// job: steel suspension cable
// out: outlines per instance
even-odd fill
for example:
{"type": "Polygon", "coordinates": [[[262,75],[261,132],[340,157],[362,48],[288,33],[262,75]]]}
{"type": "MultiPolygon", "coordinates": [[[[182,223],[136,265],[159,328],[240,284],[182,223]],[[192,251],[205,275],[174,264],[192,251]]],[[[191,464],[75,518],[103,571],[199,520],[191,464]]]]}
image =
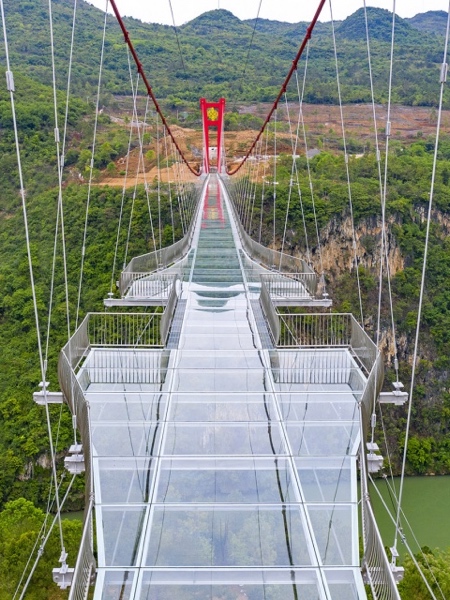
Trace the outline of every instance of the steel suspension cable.
{"type": "MultiPolygon", "coordinates": [[[[72,478],[69,485],[65,495],[62,500],[59,508],[57,514],[54,518],[47,534],[39,547],[38,554],[35,561],[22,590],[19,600],[23,600],[24,598],[33,575],[43,554],[43,552],[48,541],[54,526],[56,522],[61,520],[60,514],[61,507],[65,504],[73,483],[76,477],[76,473],[72,478]]],[[[58,496],[58,487],[56,490],[56,499],[58,496]]],[[[65,558],[64,563],[65,565],[65,558]]]]}
{"type": "MultiPolygon", "coordinates": [[[[67,266],[62,187],[62,179],[64,163],[64,157],[67,134],[70,90],[71,72],[73,58],[74,36],[76,17],[76,3],[75,1],[72,25],[71,48],[70,50],[64,126],[62,151],[60,153],[60,138],[58,118],[58,107],[56,77],[52,4],[49,0],[48,5],[49,14],[50,44],[54,114],[54,136],[56,147],[56,155],[58,178],[58,190],[57,211],[54,236],[50,291],[44,363],[45,372],[47,372],[50,340],[56,270],[57,251],[59,230],[61,224],[61,237],[66,311],[67,339],[70,339],[70,315],[67,266]]],[[[76,418],[72,418],[72,422],[75,444],[77,443],[76,418]]],[[[61,424],[62,414],[61,406],[58,425],[58,433],[61,424]]],[[[53,436],[50,423],[49,436],[53,436]]],[[[57,437],[54,447],[57,447],[57,437]]],[[[49,493],[51,493],[52,485],[51,483],[49,493]]]]}
{"type": "MultiPolygon", "coordinates": [[[[75,31],[77,11],[77,0],[74,0],[74,7],[72,21],[71,43],[70,47],[65,108],[62,149],[60,154],[60,140],[58,120],[58,112],[54,40],[53,21],[51,0],[49,0],[49,15],[51,46],[51,53],[55,132],[58,178],[58,193],[57,214],[55,228],[52,266],[51,285],[44,365],[47,371],[53,301],[54,286],[56,271],[57,246],[59,226],[61,226],[61,236],[63,271],[65,295],[67,335],[68,340],[71,334],[67,260],[63,202],[62,181],[68,125],[70,92],[71,86],[71,77],[73,61],[75,31]]],[[[74,438],[74,443],[77,444],[76,415],[73,416],[72,423],[74,438]]],[[[62,405],[59,416],[57,436],[55,442],[55,447],[57,447],[62,416],[62,405]]],[[[49,497],[51,492],[50,484],[49,497]]]]}
{"type": "MultiPolygon", "coordinates": [[[[113,263],[110,292],[112,293],[115,269],[118,251],[118,247],[122,220],[126,194],[127,194],[127,181],[129,172],[131,155],[131,148],[135,122],[139,131],[139,126],[137,114],[136,101],[137,92],[139,81],[139,73],[136,77],[136,85],[134,85],[129,52],[127,52],[128,67],[130,80],[130,85],[132,93],[132,99],[133,103],[131,124],[128,139],[126,166],[122,191],[121,206],[116,239],[115,252],[113,263]]],[[[131,220],[133,212],[133,208],[131,208],[130,217],[130,223],[126,239],[123,263],[123,269],[125,269],[127,259],[131,220]]]]}
{"type": "Polygon", "coordinates": [[[96,106],[93,137],[92,151],[90,163],[90,171],[88,187],[88,193],[86,205],[84,229],[81,256],[81,261],[76,314],[76,319],[75,330],[78,326],[80,308],[81,302],[81,295],[84,270],[86,247],[87,233],[91,195],[93,181],[94,159],[96,147],[98,125],[98,121],[100,101],[100,95],[102,79],[102,73],[104,61],[105,44],[107,23],[107,15],[109,0],[106,0],[105,12],[103,30],[101,50],[97,91],[96,106]]]}
{"type": "MultiPolygon", "coordinates": [[[[145,169],[145,164],[143,161],[144,192],[145,191],[147,206],[149,217],[150,228],[152,237],[153,247],[154,251],[156,251],[156,244],[154,228],[153,219],[150,200],[149,190],[149,186],[145,169]]],[[[139,128],[138,129],[139,141],[140,149],[140,155],[142,158],[143,152],[143,146],[144,136],[145,130],[147,126],[147,119],[149,112],[149,98],[147,95],[146,100],[144,119],[143,126],[143,135],[141,138],[139,128]]]]}
{"type": "MultiPolygon", "coordinates": [[[[132,225],[133,221],[135,204],[139,182],[139,176],[143,151],[143,144],[140,130],[139,117],[137,106],[137,100],[140,78],[139,72],[136,76],[136,85],[133,85],[133,77],[130,60],[129,65],[130,83],[132,91],[133,102],[132,125],[131,129],[133,129],[133,123],[136,123],[136,130],[138,139],[139,149],[138,162],[135,174],[133,194],[132,195],[132,203],[129,220],[125,251],[124,262],[126,265],[128,254],[129,244],[131,237],[132,225]]],[[[143,164],[144,180],[145,182],[145,165],[143,164]]]]}
{"type": "MultiPolygon", "coordinates": [[[[394,350],[394,367],[396,374],[396,381],[399,382],[399,370],[397,349],[395,331],[396,331],[393,310],[393,303],[387,245],[386,238],[385,216],[387,193],[388,164],[389,158],[389,144],[391,132],[391,116],[392,94],[395,30],[395,18],[396,2],[393,0],[393,12],[391,42],[389,79],[387,112],[386,127],[386,141],[384,171],[384,175],[382,193],[382,218],[383,222],[382,233],[382,245],[381,249],[382,253],[380,271],[380,286],[381,286],[383,258],[385,253],[387,278],[388,280],[388,290],[391,314],[391,325],[393,334],[394,350]],[[383,241],[384,243],[384,252],[383,249],[383,241]]],[[[370,45],[368,50],[369,62],[371,68],[370,53],[370,45]]],[[[376,119],[375,105],[373,100],[373,110],[376,119]]],[[[368,32],[367,19],[367,10],[366,13],[366,28],[368,32]]],[[[376,120],[375,121],[375,133],[377,137],[376,120]]],[[[380,317],[378,320],[378,331],[380,327],[380,317]]],[[[381,304],[381,297],[378,302],[381,304]]],[[[377,159],[380,160],[378,154],[377,159]]]]}
{"type": "Polygon", "coordinates": [[[319,18],[326,0],[321,0],[315,14],[306,32],[302,43],[292,63],[292,65],[278,94],[260,130],[250,148],[246,154],[243,160],[235,169],[227,170],[227,175],[234,175],[239,171],[246,162],[270,121],[277,107],[279,102],[286,90],[289,82],[292,76],[297,69],[298,63],[308,42],[311,38],[314,28],[319,18]]]}
{"type": "Polygon", "coordinates": [[[183,70],[187,78],[187,73],[182,53],[180,41],[177,27],[175,21],[174,13],[171,0],[169,0],[169,4],[172,20],[174,30],[176,38],[179,54],[183,70]]]}
{"type": "MultiPolygon", "coordinates": [[[[292,190],[294,183],[294,174],[300,204],[306,248],[306,253],[308,264],[311,264],[311,260],[308,236],[306,222],[299,176],[296,160],[298,145],[300,121],[300,111],[299,114],[295,134],[294,134],[291,121],[289,107],[287,99],[287,94],[285,94],[285,99],[286,111],[288,120],[290,136],[292,152],[292,163],[289,187],[288,198],[285,221],[281,253],[283,253],[287,228],[290,205],[292,194],[292,190]]],[[[282,256],[280,256],[280,263],[279,267],[281,271],[282,256]]]]}
{"type": "Polygon", "coordinates": [[[169,155],[167,143],[167,138],[166,131],[164,131],[165,161],[166,159],[166,169],[168,181],[167,180],[168,190],[168,196],[169,200],[170,214],[172,230],[172,243],[175,243],[175,236],[174,217],[172,201],[172,197],[171,180],[169,169],[170,169],[169,162],[169,155]]]}
{"type": "Polygon", "coordinates": [[[266,128],[265,152],[264,159],[264,167],[262,179],[261,203],[260,215],[259,236],[258,240],[260,244],[261,243],[263,216],[264,203],[265,195],[266,177],[268,162],[268,138],[269,130],[270,129],[266,128]]]}
{"type": "Polygon", "coordinates": [[[262,4],[262,0],[260,0],[254,25],[250,41],[248,48],[246,59],[244,65],[243,71],[241,77],[244,78],[245,76],[249,60],[249,58],[252,46],[260,13],[262,4]]]}
{"type": "Polygon", "coordinates": [[[274,113],[274,144],[273,167],[273,249],[276,250],[276,197],[277,199],[276,187],[278,183],[276,180],[277,178],[277,122],[278,106],[274,113]]]}
{"type": "Polygon", "coordinates": [[[253,159],[250,164],[249,172],[248,193],[248,199],[246,215],[245,216],[244,229],[246,229],[248,234],[251,235],[250,231],[251,227],[251,218],[253,211],[256,193],[255,194],[255,189],[257,181],[257,170],[258,162],[256,154],[257,154],[257,147],[255,147],[253,159]]]}
{"type": "Polygon", "coordinates": [[[449,1],[443,59],[440,75],[440,90],[438,110],[434,153],[430,189],[429,202],[426,226],[426,232],[419,300],[413,357],[410,389],[404,447],[398,502],[394,547],[396,550],[397,544],[398,532],[405,474],[407,453],[411,420],[414,388],[417,365],[419,340],[422,313],[424,296],[431,221],[437,165],[438,151],[439,144],[443,105],[444,88],[447,81],[448,65],[447,60],[449,40],[450,24],[450,3],[449,1]]]}
{"type": "Polygon", "coordinates": [[[337,51],[337,47],[334,22],[332,8],[332,2],[329,0],[329,5],[330,11],[335,64],[339,105],[341,126],[343,139],[343,143],[345,167],[347,182],[347,187],[349,202],[350,214],[352,229],[352,241],[358,291],[360,313],[361,325],[364,329],[364,323],[361,288],[360,281],[358,263],[356,250],[357,250],[355,230],[351,185],[350,183],[349,158],[347,151],[346,137],[343,110],[341,89],[337,51]]]}
{"type": "MultiPolygon", "coordinates": [[[[46,536],[47,528],[47,524],[49,520],[50,516],[50,512],[53,506],[52,498],[50,489],[49,496],[47,502],[47,509],[45,515],[45,517],[38,534],[37,534],[35,542],[24,567],[19,581],[16,587],[12,600],[14,600],[18,594],[36,549],[41,539],[46,536]]],[[[64,474],[62,475],[60,485],[61,485],[64,474]]]]}
{"type": "Polygon", "coordinates": [[[254,184],[252,200],[252,208],[250,218],[250,222],[249,226],[250,232],[252,229],[254,213],[256,198],[257,186],[260,179],[260,169],[262,161],[261,154],[263,140],[260,138],[259,144],[259,148],[260,149],[256,148],[256,157],[257,165],[254,184]]]}
{"type": "MultiPolygon", "coordinates": [[[[118,249],[124,209],[126,193],[127,193],[127,183],[131,152],[131,147],[133,132],[133,122],[131,123],[128,139],[128,144],[126,158],[125,170],[122,189],[120,210],[117,231],[115,247],[112,270],[110,286],[110,294],[112,295],[115,274],[118,255],[118,249]]],[[[130,62],[128,56],[128,61],[131,84],[133,90],[133,85],[130,62]]],[[[123,270],[126,266],[126,252],[123,264],[123,270]]]]}
{"type": "Polygon", "coordinates": [[[129,48],[135,62],[138,71],[145,85],[148,94],[151,98],[157,112],[161,118],[163,124],[166,128],[173,142],[184,162],[192,174],[196,176],[200,176],[200,172],[193,169],[185,157],[178,144],[166,120],[158,102],[148,81],[142,64],[139,59],[124,22],[117,7],[115,0],[109,0],[114,13],[124,36],[125,41],[129,48]]]}
{"type": "Polygon", "coordinates": [[[303,110],[303,105],[307,73],[309,61],[309,52],[310,44],[308,43],[307,48],[303,80],[301,92],[300,91],[300,84],[297,69],[295,73],[296,79],[297,91],[300,101],[300,116],[302,127],[303,140],[305,148],[305,153],[309,185],[311,197],[313,212],[318,251],[319,255],[320,271],[323,276],[324,272],[322,252],[322,248],[320,239],[318,222],[315,201],[314,188],[312,180],[310,161],[308,154],[308,145],[303,110]]]}
{"type": "MultiPolygon", "coordinates": [[[[396,373],[396,380],[399,381],[399,377],[398,373],[399,369],[397,354],[397,349],[391,285],[390,272],[386,239],[385,204],[385,192],[386,187],[383,183],[381,168],[381,158],[380,154],[376,110],[371,52],[368,19],[366,0],[363,0],[366,35],[366,40],[371,96],[372,114],[374,129],[376,159],[378,175],[382,218],[382,229],[380,259],[379,289],[378,308],[377,331],[377,347],[379,347],[381,315],[382,266],[384,260],[386,257],[386,271],[387,275],[390,305],[391,324],[393,337],[394,353],[394,366],[396,373]]],[[[381,404],[378,404],[381,424],[386,450],[391,480],[393,480],[393,473],[390,453],[381,404]]],[[[392,67],[390,70],[388,96],[389,100],[388,105],[388,110],[390,113],[390,104],[392,85],[392,67]]],[[[376,417],[372,419],[372,437],[371,441],[374,442],[374,437],[376,417]]],[[[377,399],[374,393],[372,416],[375,412],[377,399]]],[[[392,38],[391,56],[393,59],[393,36],[392,38]]],[[[388,156],[386,151],[385,164],[387,166],[388,156]]],[[[393,28],[392,35],[394,36],[395,30],[393,28]]]]}
{"type": "MultiPolygon", "coordinates": [[[[6,73],[7,89],[9,92],[13,124],[16,154],[18,172],[20,188],[20,193],[24,223],[28,265],[29,271],[36,331],[39,360],[45,402],[47,427],[48,431],[51,432],[50,419],[48,405],[46,398],[47,387],[46,384],[46,371],[42,346],[39,316],[33,266],[32,261],[25,188],[24,184],[18,128],[14,96],[15,90],[14,78],[10,63],[8,38],[7,36],[4,6],[3,0],[0,0],[0,11],[2,20],[6,63],[7,69],[6,73]]],[[[52,460],[52,473],[56,490],[57,487],[56,462],[52,436],[53,435],[49,434],[49,441],[52,460]]],[[[60,514],[58,509],[59,519],[60,543],[63,551],[64,546],[61,523],[60,514]]]]}
{"type": "Polygon", "coordinates": [[[159,117],[157,113],[156,118],[156,125],[157,141],[156,145],[157,149],[157,195],[158,217],[158,223],[159,241],[158,248],[161,252],[162,246],[162,236],[161,225],[162,221],[161,212],[161,181],[160,158],[160,142],[159,117]]]}
{"type": "MultiPolygon", "coordinates": [[[[395,32],[395,0],[394,1],[392,23],[390,64],[388,98],[388,113],[386,131],[385,179],[384,184],[381,188],[381,214],[382,218],[381,235],[380,268],[379,266],[379,286],[377,316],[376,343],[377,348],[379,348],[381,331],[381,310],[383,282],[383,269],[385,254],[385,214],[387,187],[388,157],[389,140],[391,123],[390,122],[391,99],[392,93],[393,67],[395,32]]],[[[375,385],[373,397],[371,421],[371,443],[374,443],[376,422],[376,407],[377,397],[375,385]]],[[[368,39],[367,11],[365,11],[366,15],[366,34],[368,39]]],[[[372,94],[372,103],[374,115],[376,114],[374,100],[372,94]]],[[[389,265],[387,262],[386,267],[387,272],[389,272],[389,265]]],[[[376,120],[374,124],[376,131],[376,120]]],[[[371,79],[371,85],[373,84],[371,79]]]]}
{"type": "MultiPolygon", "coordinates": [[[[61,238],[65,296],[66,310],[67,332],[67,339],[69,339],[71,334],[70,319],[70,311],[67,260],[63,204],[62,189],[61,183],[65,160],[65,153],[67,137],[69,112],[69,104],[71,85],[71,77],[72,71],[75,40],[75,32],[77,12],[77,0],[74,0],[74,7],[72,21],[72,27],[67,80],[67,85],[65,109],[63,138],[61,156],[58,152],[58,168],[60,172],[58,179],[59,184],[58,191],[58,203],[57,218],[55,228],[55,237],[52,278],[52,288],[54,284],[56,256],[57,251],[56,246],[59,224],[61,228],[61,238]]],[[[46,350],[45,355],[47,361],[49,345],[51,317],[49,317],[48,324],[46,350]]],[[[52,69],[54,72],[54,53],[52,50],[52,69]]],[[[54,90],[56,90],[55,76],[53,73],[54,90]]],[[[57,123],[57,113],[55,109],[55,123],[57,123]]]]}

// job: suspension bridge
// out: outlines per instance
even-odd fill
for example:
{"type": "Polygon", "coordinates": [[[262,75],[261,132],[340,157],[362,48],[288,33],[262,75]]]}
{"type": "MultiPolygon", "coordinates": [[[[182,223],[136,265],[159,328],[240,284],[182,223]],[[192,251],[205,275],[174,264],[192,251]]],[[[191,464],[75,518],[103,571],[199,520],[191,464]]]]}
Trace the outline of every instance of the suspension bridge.
{"type": "MultiPolygon", "coordinates": [[[[41,389],[33,398],[40,404],[67,403],[77,432],[64,464],[74,476],[85,471],[86,501],[82,538],[77,558],[70,567],[62,539],[61,567],[55,567],[52,579],[74,599],[235,599],[350,600],[367,598],[368,585],[374,598],[397,599],[402,568],[397,565],[396,541],[388,559],[372,510],[368,485],[370,474],[378,472],[384,463],[374,438],[376,402],[405,404],[407,396],[397,378],[392,392],[383,392],[383,357],[363,326],[363,319],[332,311],[320,257],[319,229],[316,222],[318,256],[314,265],[309,249],[303,259],[284,252],[290,201],[302,200],[296,163],[301,139],[306,137],[302,111],[302,87],[297,74],[324,4],[322,0],[263,126],[247,153],[232,165],[227,155],[224,130],[225,100],[200,100],[203,128],[202,162],[194,167],[186,158],[157,101],[115,1],[110,1],[138,76],[158,120],[159,149],[165,147],[168,177],[170,155],[175,180],[164,181],[158,169],[158,186],[169,185],[171,223],[176,212],[183,234],[166,248],[154,241],[155,250],[128,260],[104,303],[104,312],[88,313],[77,325],[60,354],[58,372],[61,392],[49,390],[43,360],[41,389]],[[287,116],[294,111],[287,98],[290,84],[298,92],[296,120],[288,120],[292,162],[287,213],[281,245],[276,241],[277,111],[284,101],[287,116]],[[263,185],[273,194],[273,245],[262,244],[263,205],[257,212],[254,197],[263,185]],[[268,151],[270,124],[273,128],[272,151],[268,151]]],[[[147,113],[140,128],[136,105],[137,88],[132,85],[134,122],[142,156],[147,113]]],[[[60,210],[62,214],[64,160],[59,160],[60,210]]],[[[7,65],[7,82],[12,101],[15,90],[11,64],[7,65]]],[[[58,488],[53,452],[54,486],[58,488]]],[[[144,197],[152,186],[145,181],[144,197]]],[[[345,165],[349,176],[344,136],[345,165]]]]}

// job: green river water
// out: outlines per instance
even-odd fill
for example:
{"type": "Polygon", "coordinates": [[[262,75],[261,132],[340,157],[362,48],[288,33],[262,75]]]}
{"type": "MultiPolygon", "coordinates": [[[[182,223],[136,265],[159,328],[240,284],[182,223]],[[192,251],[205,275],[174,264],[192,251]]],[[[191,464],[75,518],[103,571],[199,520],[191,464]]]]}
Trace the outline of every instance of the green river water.
{"type": "MultiPolygon", "coordinates": [[[[404,532],[413,553],[419,552],[419,547],[427,546],[432,549],[437,548],[446,549],[450,547],[450,476],[435,476],[431,477],[410,477],[405,479],[402,506],[405,514],[419,543],[418,547],[409,528],[404,523],[404,532]]],[[[370,493],[377,521],[385,546],[392,547],[394,538],[394,527],[382,504],[375,490],[371,489],[370,493]]],[[[376,484],[390,510],[394,510],[386,482],[382,480],[377,480],[376,484]]],[[[399,540],[397,547],[401,556],[407,552],[406,547],[399,540]]],[[[395,477],[395,484],[398,491],[399,488],[399,479],[395,477]]]]}

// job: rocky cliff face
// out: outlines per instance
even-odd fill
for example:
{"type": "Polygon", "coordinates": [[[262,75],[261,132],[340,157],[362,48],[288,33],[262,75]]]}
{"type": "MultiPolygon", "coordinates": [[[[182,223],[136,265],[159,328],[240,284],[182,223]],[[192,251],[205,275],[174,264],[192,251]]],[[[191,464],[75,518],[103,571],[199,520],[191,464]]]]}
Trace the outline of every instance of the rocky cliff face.
{"type": "MultiPolygon", "coordinates": [[[[424,225],[428,216],[426,207],[418,206],[409,217],[390,217],[386,224],[386,257],[392,283],[394,310],[394,326],[390,312],[387,279],[383,285],[379,347],[385,358],[386,372],[385,389],[391,389],[390,381],[394,378],[394,359],[397,354],[400,366],[400,380],[404,383],[406,391],[410,390],[410,375],[413,358],[419,275],[417,257],[422,256],[423,238],[417,236],[415,249],[411,253],[402,252],[400,240],[408,227],[421,226],[420,236],[424,235],[424,225]],[[408,274],[402,278],[409,283],[413,293],[409,297],[404,291],[405,287],[398,286],[395,277],[401,277],[406,267],[408,274]],[[414,265],[416,279],[412,279],[408,268],[414,265]]],[[[351,305],[355,312],[356,287],[355,262],[363,269],[360,276],[362,289],[365,329],[374,340],[376,335],[381,238],[381,222],[376,218],[362,219],[352,232],[351,219],[337,216],[321,231],[321,247],[323,268],[328,282],[328,290],[334,301],[334,308],[351,305]]],[[[450,394],[450,372],[442,358],[443,351],[437,344],[433,328],[423,316],[419,341],[417,373],[413,401],[412,435],[414,442],[410,455],[408,450],[408,467],[411,473],[448,473],[450,466],[448,444],[450,420],[447,416],[450,394]]],[[[399,467],[403,450],[402,445],[406,407],[388,407],[383,407],[385,431],[394,471],[399,467]]],[[[450,233],[450,219],[448,214],[439,210],[432,212],[435,260],[440,270],[439,254],[440,248],[444,248],[450,233]]],[[[433,306],[436,289],[426,285],[428,294],[426,300],[429,306],[433,306]]],[[[315,269],[320,270],[319,250],[317,246],[311,254],[315,269]]],[[[377,435],[377,442],[383,446],[384,435],[380,429],[377,435]]],[[[437,318],[440,324],[443,317],[440,313],[437,318]]],[[[386,279],[386,260],[383,269],[386,279]]]]}
{"type": "MultiPolygon", "coordinates": [[[[330,280],[353,269],[356,257],[357,263],[372,272],[379,272],[381,247],[382,227],[380,222],[375,218],[364,220],[355,226],[354,235],[350,217],[340,219],[336,217],[321,231],[321,251],[323,268],[330,280]],[[352,245],[355,238],[355,247],[352,245]]],[[[385,232],[387,244],[386,251],[391,278],[398,272],[404,269],[405,262],[392,230],[393,218],[385,224],[385,232]]],[[[319,249],[315,247],[312,256],[315,268],[320,270],[319,249]]]]}

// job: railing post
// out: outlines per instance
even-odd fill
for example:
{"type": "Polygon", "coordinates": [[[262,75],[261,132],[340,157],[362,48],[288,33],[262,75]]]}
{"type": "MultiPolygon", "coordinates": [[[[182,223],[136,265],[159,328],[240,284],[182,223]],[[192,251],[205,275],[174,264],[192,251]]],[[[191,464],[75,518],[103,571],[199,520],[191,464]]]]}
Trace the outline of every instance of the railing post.
{"type": "Polygon", "coordinates": [[[264,314],[269,325],[270,332],[275,345],[278,345],[279,341],[281,328],[280,323],[280,319],[272,302],[271,298],[264,281],[262,281],[261,286],[260,303],[264,314]]]}

